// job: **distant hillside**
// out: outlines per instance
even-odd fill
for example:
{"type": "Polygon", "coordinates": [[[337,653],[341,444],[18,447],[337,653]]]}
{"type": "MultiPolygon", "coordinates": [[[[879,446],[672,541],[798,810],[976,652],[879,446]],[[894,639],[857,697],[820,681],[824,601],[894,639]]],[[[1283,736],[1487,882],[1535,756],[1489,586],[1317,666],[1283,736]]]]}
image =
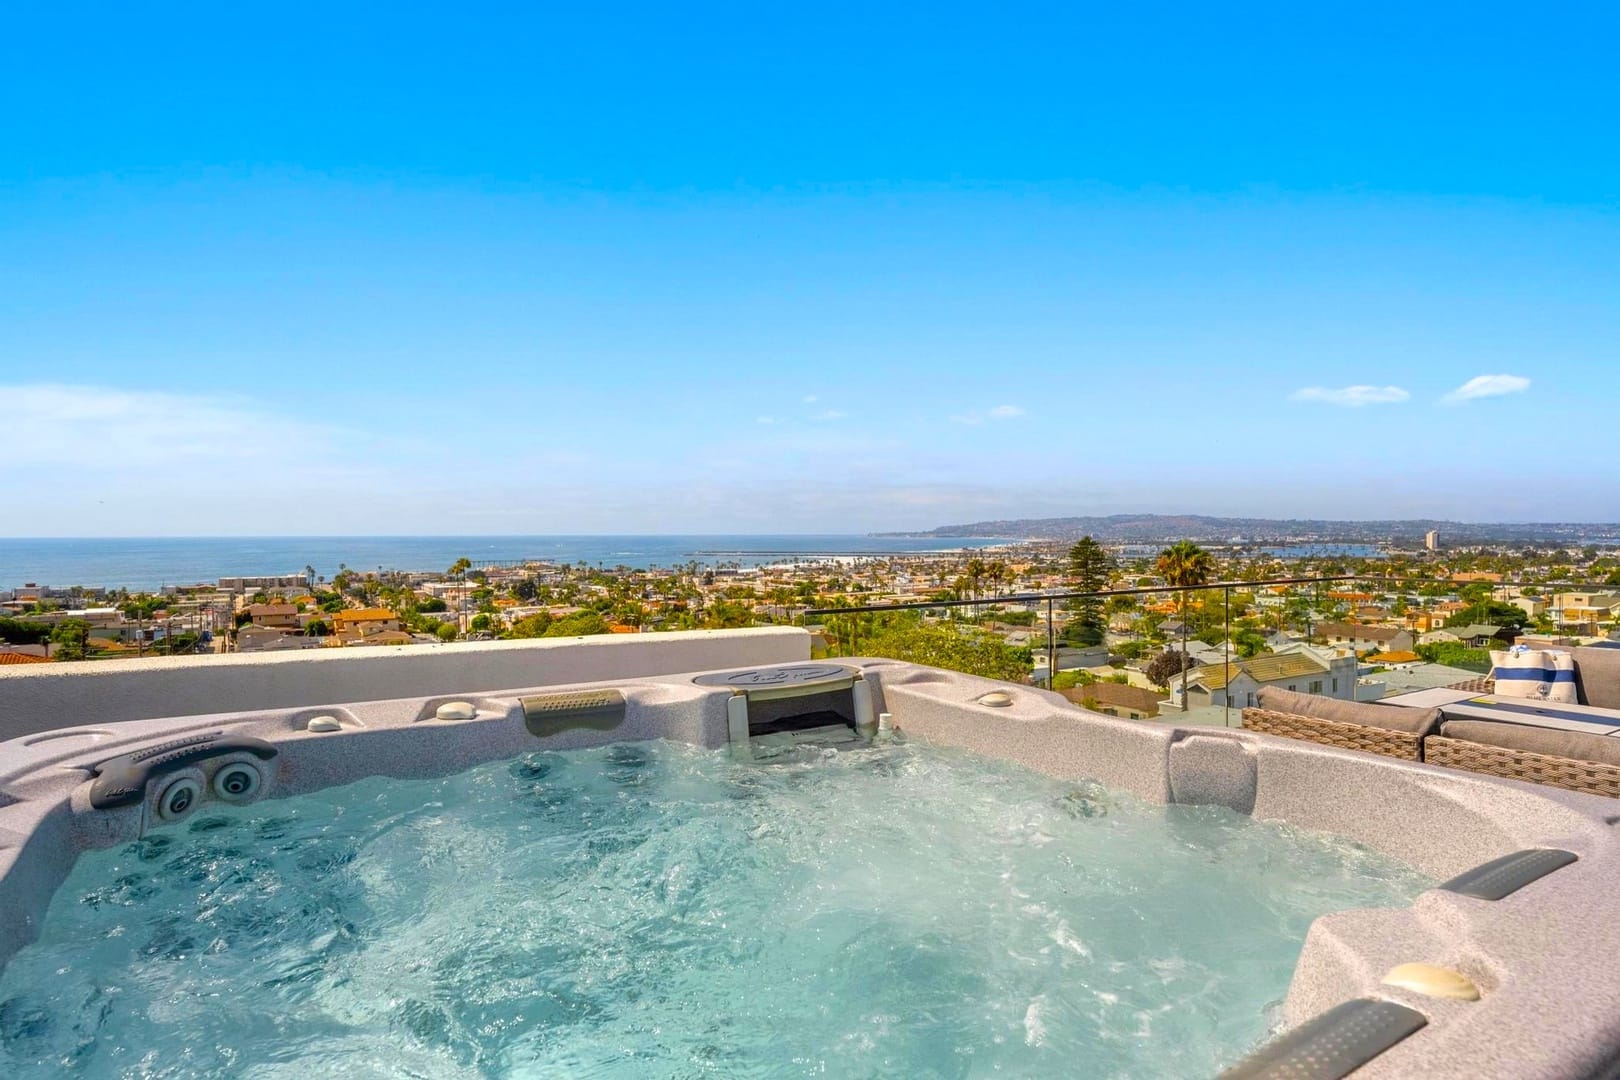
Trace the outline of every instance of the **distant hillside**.
{"type": "Polygon", "coordinates": [[[1550,523],[1467,523],[1437,520],[1344,521],[1297,519],[1224,518],[1194,515],[1113,515],[1101,517],[1074,517],[985,521],[940,527],[926,532],[879,534],[889,536],[974,537],[1069,540],[1088,534],[1102,541],[1152,543],[1183,538],[1211,542],[1229,542],[1238,538],[1251,542],[1310,541],[1354,542],[1421,541],[1428,531],[1437,530],[1445,544],[1497,541],[1534,543],[1618,542],[1620,524],[1550,523]]]}

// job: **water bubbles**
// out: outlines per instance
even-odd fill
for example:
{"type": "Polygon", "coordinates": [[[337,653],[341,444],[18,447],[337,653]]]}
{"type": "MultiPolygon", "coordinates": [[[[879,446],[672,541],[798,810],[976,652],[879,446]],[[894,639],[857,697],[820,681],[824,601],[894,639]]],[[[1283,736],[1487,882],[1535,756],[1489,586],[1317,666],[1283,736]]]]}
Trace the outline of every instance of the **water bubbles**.
{"type": "Polygon", "coordinates": [[[1337,907],[1405,902],[1428,882],[1347,844],[1209,808],[1153,807],[1088,783],[1058,782],[959,752],[901,742],[858,749],[797,745],[762,763],[666,742],[526,756],[434,780],[376,779],[329,791],[213,812],[181,828],[82,858],[47,915],[41,937],[0,974],[0,1074],[26,1080],[72,1067],[87,1073],[240,1074],[262,1064],[324,1076],[356,1063],[395,1074],[746,1075],[790,1068],[823,1074],[1212,1075],[1267,1033],[1310,920],[1337,907]]]}

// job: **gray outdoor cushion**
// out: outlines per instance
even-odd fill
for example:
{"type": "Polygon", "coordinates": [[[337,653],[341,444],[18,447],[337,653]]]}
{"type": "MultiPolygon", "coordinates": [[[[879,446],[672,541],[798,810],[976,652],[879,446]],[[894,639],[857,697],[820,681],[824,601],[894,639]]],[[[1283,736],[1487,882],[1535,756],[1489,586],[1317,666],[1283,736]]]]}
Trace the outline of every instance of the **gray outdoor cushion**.
{"type": "Polygon", "coordinates": [[[1265,686],[1256,696],[1261,707],[1273,711],[1350,724],[1355,724],[1420,735],[1433,734],[1439,725],[1440,713],[1439,709],[1419,709],[1349,701],[1265,686]]]}
{"type": "Polygon", "coordinates": [[[1443,724],[1440,733],[1444,737],[1479,743],[1492,746],[1578,760],[1620,765],[1620,738],[1558,729],[1482,720],[1450,720],[1443,724]]]}
{"type": "Polygon", "coordinates": [[[1572,650],[1577,671],[1577,680],[1581,703],[1604,708],[1620,708],[1620,649],[1578,647],[1572,650]]]}

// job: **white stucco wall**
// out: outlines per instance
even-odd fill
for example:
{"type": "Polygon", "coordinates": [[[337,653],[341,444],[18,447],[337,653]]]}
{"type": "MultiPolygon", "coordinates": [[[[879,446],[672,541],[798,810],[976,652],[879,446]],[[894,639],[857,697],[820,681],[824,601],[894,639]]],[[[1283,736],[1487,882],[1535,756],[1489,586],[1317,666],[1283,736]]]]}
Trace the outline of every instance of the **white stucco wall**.
{"type": "Polygon", "coordinates": [[[206,656],[8,666],[0,671],[0,740],[66,727],[144,719],[268,708],[304,706],[580,682],[809,660],[810,634],[796,627],[769,628],[324,650],[310,652],[206,656]]]}

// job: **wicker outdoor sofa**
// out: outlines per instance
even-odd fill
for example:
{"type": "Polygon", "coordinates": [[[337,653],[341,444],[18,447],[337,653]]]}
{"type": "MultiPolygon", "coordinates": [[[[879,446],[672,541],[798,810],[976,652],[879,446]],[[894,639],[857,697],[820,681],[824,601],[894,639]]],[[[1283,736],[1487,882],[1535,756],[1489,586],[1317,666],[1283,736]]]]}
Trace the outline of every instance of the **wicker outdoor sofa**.
{"type": "MultiPolygon", "coordinates": [[[[1478,720],[1448,720],[1439,709],[1420,709],[1343,701],[1267,688],[1260,692],[1259,707],[1243,710],[1244,728],[1276,735],[1611,797],[1620,798],[1620,738],[1517,724],[1478,720]]],[[[1578,647],[1570,650],[1575,658],[1579,704],[1620,710],[1620,649],[1578,647]]],[[[1488,683],[1467,687],[1489,693],[1488,683]]]]}

